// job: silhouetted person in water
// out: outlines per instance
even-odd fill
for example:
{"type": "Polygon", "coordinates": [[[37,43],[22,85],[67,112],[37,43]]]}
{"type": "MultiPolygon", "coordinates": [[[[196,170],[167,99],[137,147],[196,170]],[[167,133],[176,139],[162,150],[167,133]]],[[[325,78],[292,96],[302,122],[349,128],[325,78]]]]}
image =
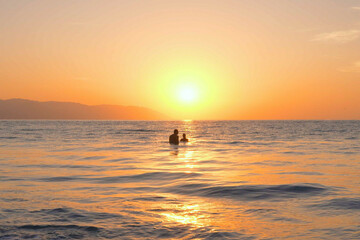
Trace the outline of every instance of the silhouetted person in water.
{"type": "Polygon", "coordinates": [[[183,138],[179,141],[183,142],[187,142],[190,141],[186,138],[186,134],[183,134],[183,138]]]}
{"type": "Polygon", "coordinates": [[[174,131],[174,134],[170,135],[169,139],[169,143],[172,144],[178,145],[179,144],[179,140],[178,131],[176,128],[174,131]]]}

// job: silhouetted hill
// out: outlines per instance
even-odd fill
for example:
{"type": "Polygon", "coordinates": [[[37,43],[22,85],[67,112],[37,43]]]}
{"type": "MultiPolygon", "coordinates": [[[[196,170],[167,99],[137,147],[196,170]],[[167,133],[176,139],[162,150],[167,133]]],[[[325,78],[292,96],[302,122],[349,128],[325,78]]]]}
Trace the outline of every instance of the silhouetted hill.
{"type": "Polygon", "coordinates": [[[170,119],[166,116],[153,110],[147,108],[131,106],[109,105],[101,105],[91,106],[77,103],[67,102],[56,102],[52,101],[46,102],[41,102],[22,99],[10,99],[8,100],[0,100],[0,119],[89,119],[96,120],[94,119],[103,120],[163,120],[170,119]]]}

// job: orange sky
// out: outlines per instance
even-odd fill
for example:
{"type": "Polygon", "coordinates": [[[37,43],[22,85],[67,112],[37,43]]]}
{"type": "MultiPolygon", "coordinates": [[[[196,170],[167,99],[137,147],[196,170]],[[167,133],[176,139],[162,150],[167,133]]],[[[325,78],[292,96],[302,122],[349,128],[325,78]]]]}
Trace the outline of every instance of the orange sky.
{"type": "Polygon", "coordinates": [[[80,0],[76,1],[32,0],[22,0],[12,1],[0,0],[0,99],[21,98],[44,101],[70,101],[88,104],[111,104],[145,106],[164,113],[176,119],[360,119],[360,1],[304,0],[300,1],[282,0],[204,1],[200,0],[158,1],[120,1],[80,0]],[[194,96],[188,101],[178,93],[189,88],[194,96]]]}

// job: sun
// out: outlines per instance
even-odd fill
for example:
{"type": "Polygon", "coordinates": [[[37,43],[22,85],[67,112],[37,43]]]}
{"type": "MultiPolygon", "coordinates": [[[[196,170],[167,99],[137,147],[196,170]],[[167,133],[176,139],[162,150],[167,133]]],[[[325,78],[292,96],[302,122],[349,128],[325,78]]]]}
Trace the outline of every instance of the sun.
{"type": "Polygon", "coordinates": [[[190,103],[194,102],[197,100],[198,96],[198,90],[195,86],[189,85],[183,85],[178,88],[178,98],[181,102],[190,103]]]}

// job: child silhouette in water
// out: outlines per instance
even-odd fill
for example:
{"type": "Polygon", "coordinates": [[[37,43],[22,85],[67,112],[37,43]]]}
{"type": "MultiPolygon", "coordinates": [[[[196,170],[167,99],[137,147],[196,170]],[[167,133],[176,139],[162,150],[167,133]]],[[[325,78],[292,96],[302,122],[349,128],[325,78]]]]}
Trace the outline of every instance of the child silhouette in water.
{"type": "Polygon", "coordinates": [[[179,141],[183,142],[187,142],[190,141],[186,138],[186,134],[183,134],[183,138],[179,141]]]}

